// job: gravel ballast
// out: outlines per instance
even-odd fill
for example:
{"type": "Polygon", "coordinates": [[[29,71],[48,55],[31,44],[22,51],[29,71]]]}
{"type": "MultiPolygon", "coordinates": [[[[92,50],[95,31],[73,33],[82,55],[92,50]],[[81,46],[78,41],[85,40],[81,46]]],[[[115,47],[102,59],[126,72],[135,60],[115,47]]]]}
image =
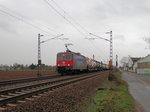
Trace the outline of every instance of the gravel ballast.
{"type": "Polygon", "coordinates": [[[79,108],[83,102],[84,104],[89,98],[96,90],[108,76],[108,72],[99,72],[100,75],[97,76],[92,78],[69,85],[59,88],[56,89],[45,94],[39,98],[35,98],[34,101],[28,101],[24,103],[19,104],[15,107],[14,108],[10,108],[4,112],[79,112],[80,110],[79,108]]]}

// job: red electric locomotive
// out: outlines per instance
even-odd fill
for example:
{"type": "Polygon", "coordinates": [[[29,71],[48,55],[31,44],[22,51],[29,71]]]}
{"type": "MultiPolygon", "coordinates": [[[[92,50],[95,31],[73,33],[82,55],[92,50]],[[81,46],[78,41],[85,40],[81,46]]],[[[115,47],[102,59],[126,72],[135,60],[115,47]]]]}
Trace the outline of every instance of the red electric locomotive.
{"type": "Polygon", "coordinates": [[[66,47],[67,49],[66,52],[61,52],[57,54],[57,60],[56,65],[58,73],[61,73],[62,75],[66,73],[71,73],[69,74],[73,73],[85,71],[91,71],[104,70],[107,68],[105,67],[104,69],[102,62],[99,62],[95,60],[88,58],[84,56],[79,53],[77,53],[70,51],[67,47],[67,44],[66,47]]]}
{"type": "Polygon", "coordinates": [[[86,57],[83,56],[78,53],[70,52],[72,51],[68,51],[66,52],[61,52],[57,54],[57,61],[56,65],[57,67],[57,71],[63,75],[65,73],[72,73],[80,71],[84,71],[87,70],[87,64],[86,57]]]}

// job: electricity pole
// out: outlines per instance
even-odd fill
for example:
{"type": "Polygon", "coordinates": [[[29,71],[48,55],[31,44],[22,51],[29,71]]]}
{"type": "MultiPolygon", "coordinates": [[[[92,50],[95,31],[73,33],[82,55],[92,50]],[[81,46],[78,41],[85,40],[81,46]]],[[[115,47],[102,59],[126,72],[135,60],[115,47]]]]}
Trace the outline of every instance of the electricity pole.
{"type": "MultiPolygon", "coordinates": [[[[113,67],[113,42],[112,35],[112,31],[108,32],[106,32],[106,34],[110,34],[110,39],[106,39],[102,37],[95,35],[91,33],[88,34],[95,36],[95,37],[99,37],[97,38],[91,38],[92,40],[97,39],[102,39],[109,42],[110,44],[110,54],[109,67],[111,70],[113,67]]],[[[89,39],[90,39],[90,38],[89,37],[89,39]]]]}
{"type": "Polygon", "coordinates": [[[45,35],[41,35],[39,32],[38,37],[38,71],[37,76],[40,77],[41,75],[40,69],[41,67],[41,44],[50,40],[56,39],[67,40],[69,39],[67,38],[57,38],[64,35],[64,34],[59,35],[55,37],[48,39],[44,41],[41,41],[40,38],[41,37],[45,35]]]}
{"type": "Polygon", "coordinates": [[[116,55],[116,70],[117,72],[118,64],[118,55],[116,55]]]}
{"type": "Polygon", "coordinates": [[[108,32],[106,32],[106,34],[110,34],[110,41],[109,39],[110,45],[110,56],[109,65],[110,69],[113,69],[113,42],[112,35],[112,31],[108,32]]]}
{"type": "Polygon", "coordinates": [[[95,36],[95,37],[99,37],[97,38],[92,38],[92,40],[95,39],[102,39],[109,42],[110,44],[110,55],[109,66],[110,72],[109,70],[109,75],[108,79],[111,80],[113,79],[113,42],[112,35],[112,31],[108,32],[106,32],[106,34],[110,34],[110,39],[106,39],[102,37],[95,35],[91,33],[88,34],[95,36]]]}
{"type": "Polygon", "coordinates": [[[41,45],[40,38],[42,36],[43,36],[45,35],[41,35],[39,32],[38,37],[38,71],[37,75],[38,77],[41,76],[40,70],[41,62],[41,52],[40,43],[41,45]]]}

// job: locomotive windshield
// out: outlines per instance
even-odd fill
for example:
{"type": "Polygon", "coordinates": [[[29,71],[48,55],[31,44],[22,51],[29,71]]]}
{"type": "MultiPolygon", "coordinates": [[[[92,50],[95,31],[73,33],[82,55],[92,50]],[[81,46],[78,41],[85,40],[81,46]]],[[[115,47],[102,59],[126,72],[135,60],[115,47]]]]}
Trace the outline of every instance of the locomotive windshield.
{"type": "Polygon", "coordinates": [[[58,60],[60,61],[63,60],[63,54],[58,54],[57,59],[58,60]]]}
{"type": "Polygon", "coordinates": [[[66,54],[65,56],[65,60],[67,60],[68,61],[73,59],[73,55],[71,54],[66,54]]]}

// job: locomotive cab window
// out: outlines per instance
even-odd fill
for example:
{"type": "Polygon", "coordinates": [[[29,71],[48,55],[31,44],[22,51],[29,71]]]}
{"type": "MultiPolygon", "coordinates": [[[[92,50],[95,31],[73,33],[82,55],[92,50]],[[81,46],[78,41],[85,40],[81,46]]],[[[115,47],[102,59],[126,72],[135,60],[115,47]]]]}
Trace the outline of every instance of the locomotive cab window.
{"type": "Polygon", "coordinates": [[[57,59],[58,60],[60,61],[63,60],[63,55],[62,54],[58,54],[57,59]]]}
{"type": "Polygon", "coordinates": [[[66,54],[65,59],[66,60],[68,61],[73,59],[73,55],[71,54],[66,54]]]}

